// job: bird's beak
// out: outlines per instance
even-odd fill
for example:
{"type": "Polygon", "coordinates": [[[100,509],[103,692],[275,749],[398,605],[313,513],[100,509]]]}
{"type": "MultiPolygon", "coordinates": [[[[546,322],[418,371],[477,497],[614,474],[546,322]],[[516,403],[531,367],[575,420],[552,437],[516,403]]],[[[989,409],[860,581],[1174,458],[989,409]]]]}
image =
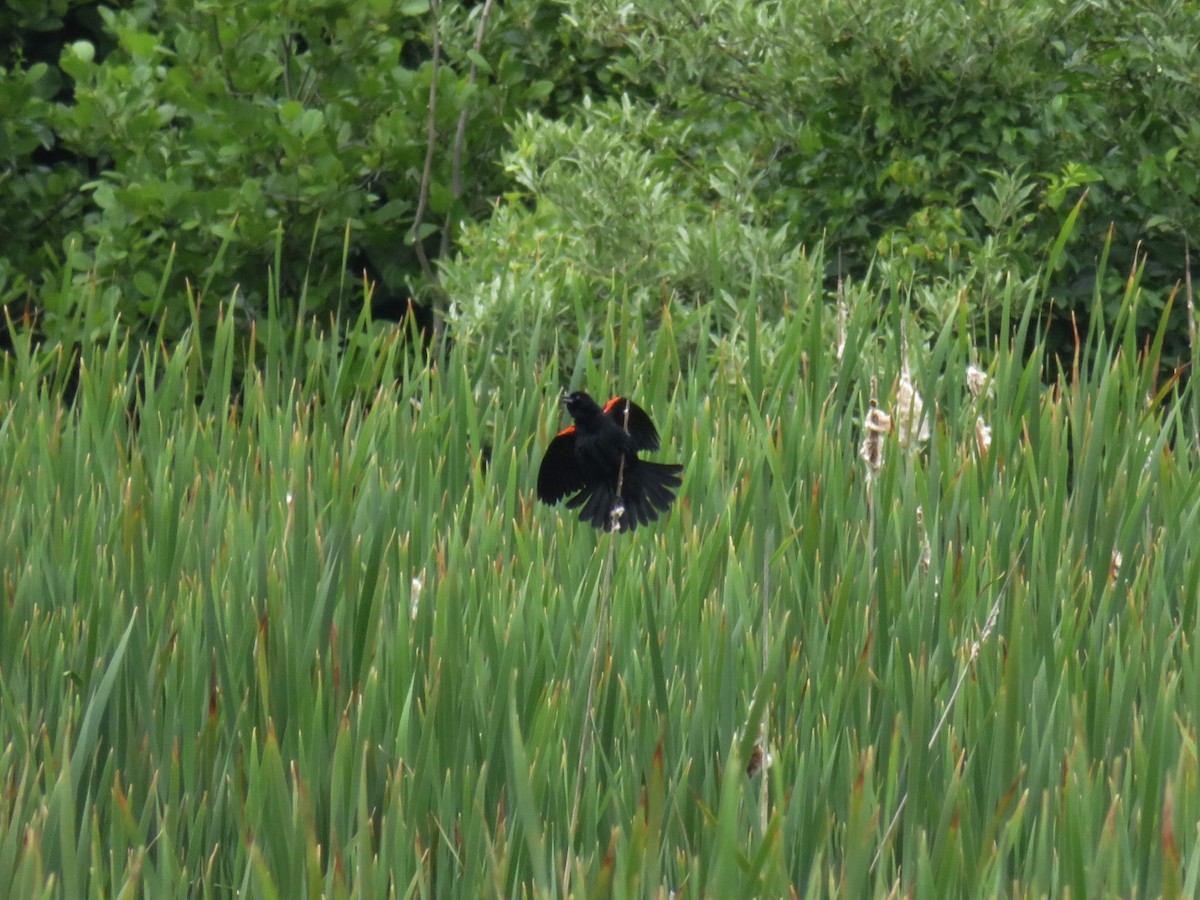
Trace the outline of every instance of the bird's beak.
{"type": "Polygon", "coordinates": [[[558,399],[561,404],[565,406],[568,400],[568,395],[566,391],[562,391],[558,399]]]}

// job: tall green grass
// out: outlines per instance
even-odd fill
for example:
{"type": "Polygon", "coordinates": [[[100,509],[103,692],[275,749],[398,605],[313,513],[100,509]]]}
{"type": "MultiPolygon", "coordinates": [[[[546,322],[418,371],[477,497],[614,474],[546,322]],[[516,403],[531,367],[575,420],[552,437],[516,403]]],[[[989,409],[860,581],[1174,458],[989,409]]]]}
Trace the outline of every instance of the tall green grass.
{"type": "Polygon", "coordinates": [[[1156,341],[1138,342],[1136,273],[1116,332],[1082,334],[1081,363],[1047,388],[1040,352],[1021,358],[1031,305],[1010,294],[1005,328],[973,347],[960,304],[927,336],[910,324],[907,357],[901,360],[899,307],[852,288],[844,354],[836,355],[838,315],[811,297],[769,326],[747,311],[736,330],[681,354],[671,308],[655,333],[641,333],[619,304],[578,359],[491,358],[456,347],[427,359],[404,350],[404,335],[363,320],[338,342],[313,324],[292,332],[223,314],[213,343],[140,348],[116,334],[71,361],[24,343],[7,359],[0,387],[0,784],[0,896],[557,897],[602,896],[1195,895],[1200,868],[1196,711],[1199,707],[1196,391],[1159,378],[1156,341]],[[687,466],[679,503],[661,523],[628,536],[606,536],[532,500],[539,455],[561,421],[555,397],[565,385],[629,394],[651,411],[665,439],[660,458],[687,466]],[[886,410],[903,364],[924,399],[932,436],[912,450],[888,435],[874,478],[859,455],[872,378],[886,410]],[[989,370],[991,388],[975,399],[964,372],[975,361],[989,370]],[[993,430],[986,452],[975,436],[979,417],[993,430]],[[592,708],[584,708],[598,649],[592,708]]]}

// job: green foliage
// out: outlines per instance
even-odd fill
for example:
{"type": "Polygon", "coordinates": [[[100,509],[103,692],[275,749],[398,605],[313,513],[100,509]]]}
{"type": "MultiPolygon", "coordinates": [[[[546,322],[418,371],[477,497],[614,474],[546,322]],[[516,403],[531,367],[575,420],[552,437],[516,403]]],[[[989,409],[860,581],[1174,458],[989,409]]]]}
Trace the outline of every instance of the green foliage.
{"type": "Polygon", "coordinates": [[[0,896],[558,896],[569,868],[575,895],[789,896],[1193,895],[1199,878],[1197,740],[1200,555],[1186,535],[1200,512],[1200,403],[1194,386],[1157,381],[1165,328],[1145,347],[1135,328],[1144,299],[1134,279],[1119,298],[1112,331],[1095,316],[1077,366],[1046,390],[1039,380],[1046,348],[1032,319],[1039,289],[1010,282],[1001,300],[1003,338],[972,346],[961,296],[934,297],[945,318],[929,331],[877,282],[850,285],[845,322],[819,301],[796,303],[774,333],[764,328],[753,297],[690,351],[667,315],[650,341],[629,341],[631,299],[573,370],[529,347],[499,360],[464,342],[428,364],[399,355],[396,336],[361,319],[325,330],[265,317],[251,336],[227,313],[207,328],[196,318],[176,345],[136,345],[115,328],[74,355],[20,337],[0,376],[0,562],[4,623],[0,633],[0,774],[7,802],[0,838],[0,896]],[[628,390],[651,411],[665,439],[661,456],[687,465],[679,503],[654,529],[609,537],[531,499],[540,452],[559,424],[554,397],[569,376],[594,391],[628,390]],[[902,426],[882,438],[880,467],[870,476],[860,455],[863,415],[874,398],[900,422],[895,384],[904,372],[924,397],[929,438],[901,446],[902,426]],[[970,362],[986,368],[991,383],[973,395],[964,372],[970,362]],[[586,702],[595,647],[601,659],[592,708],[586,702]],[[242,357],[253,363],[233,398],[242,357]]]}
{"type": "MultiPolygon", "coordinates": [[[[478,10],[444,4],[436,128],[446,142],[465,109],[471,126],[461,194],[446,145],[435,147],[427,223],[430,246],[466,220],[462,252],[444,271],[453,341],[426,358],[401,353],[403,330],[330,311],[361,284],[340,272],[352,244],[395,253],[414,222],[433,72],[429,5],[250,2],[108,10],[98,38],[69,41],[51,66],[10,52],[0,78],[5,253],[0,294],[37,303],[48,341],[17,328],[0,372],[0,719],[4,723],[0,896],[532,896],[589,895],[789,896],[1195,895],[1200,881],[1198,744],[1200,556],[1187,536],[1200,511],[1200,391],[1161,374],[1166,358],[1200,362],[1162,302],[1161,256],[1128,266],[1138,236],[1190,236],[1194,22],[1180,5],[818,3],[506,3],[480,54],[472,50],[478,10]],[[679,503],[657,527],[616,539],[532,501],[538,456],[559,423],[554,398],[564,384],[632,394],[655,415],[669,458],[687,466],[679,503]],[[1079,352],[1055,369],[1046,305],[1079,307],[1079,352]],[[893,417],[868,471],[863,420],[875,402],[893,417]],[[98,166],[47,165],[41,155],[61,139],[98,166]],[[510,190],[485,222],[478,200],[503,180],[510,190]],[[899,398],[923,395],[925,438],[899,398]],[[850,276],[830,305],[834,256],[850,276]],[[969,389],[967,364],[987,369],[984,388],[969,389]],[[486,170],[506,141],[503,173],[486,170]]],[[[22,28],[72,14],[72,4],[9,4],[22,28]]]]}
{"type": "MultiPolygon", "coordinates": [[[[526,0],[493,5],[476,51],[485,4],[283,2],[132,3],[119,10],[61,1],[6,6],[0,24],[14,35],[0,60],[0,202],[9,213],[0,225],[0,297],[49,312],[47,330],[69,343],[84,336],[53,331],[84,291],[60,289],[63,263],[106,298],[88,317],[118,315],[142,336],[187,328],[188,310],[153,306],[170,255],[173,286],[208,283],[219,297],[240,286],[244,308],[257,313],[280,232],[281,308],[338,309],[347,301],[342,273],[345,237],[392,289],[447,299],[458,339],[474,342],[504,323],[525,326],[536,316],[574,342],[575,297],[588,312],[625,295],[652,317],[667,302],[715,311],[711,326],[727,326],[726,306],[754,293],[770,321],[813,281],[878,269],[919,303],[926,284],[945,283],[970,295],[972,322],[991,325],[1010,277],[1033,283],[1058,236],[1067,234],[1038,316],[1066,324],[1095,310],[1095,296],[1119,297],[1125,274],[1144,260],[1142,328],[1154,324],[1181,272],[1180,249],[1190,242],[1200,186],[1189,148],[1199,140],[1200,79],[1192,62],[1200,27],[1186,0],[1100,5],[1073,0],[979,5],[940,0],[818,3],[526,0]],[[1113,262],[1105,285],[1095,285],[1096,249],[1108,244],[1113,262]],[[721,283],[712,298],[703,294],[709,258],[717,258],[721,283]],[[442,278],[435,264],[460,247],[462,252],[442,278]],[[432,153],[428,107],[434,93],[432,153]]],[[[1175,328],[1165,357],[1178,361],[1185,349],[1175,328]]]]}
{"type": "MultiPolygon", "coordinates": [[[[99,35],[67,42],[54,62],[0,71],[0,113],[8,178],[0,180],[0,201],[8,212],[0,229],[5,251],[0,266],[0,299],[23,299],[41,310],[63,310],[87,291],[61,290],[57,275],[65,263],[112,295],[104,310],[144,337],[158,330],[176,336],[191,321],[186,307],[156,307],[165,259],[173,258],[173,287],[209,283],[222,297],[241,284],[241,303],[259,311],[266,299],[258,291],[282,233],[282,302],[291,304],[307,288],[311,308],[332,311],[341,306],[345,236],[392,288],[415,290],[427,280],[413,238],[422,193],[427,197],[419,229],[422,248],[431,259],[447,252],[460,223],[487,212],[502,176],[494,161],[507,124],[520,111],[547,101],[550,84],[522,54],[542,55],[558,23],[538,17],[539,1],[493,6],[480,51],[474,51],[484,7],[442,3],[435,19],[430,2],[396,4],[251,0],[237,3],[134,3],[119,11],[100,6],[99,35]],[[431,157],[429,105],[435,93],[431,157]],[[541,34],[514,30],[540,26],[541,34]]],[[[84,336],[56,331],[54,315],[44,326],[53,338],[73,342],[84,336]]]]}
{"type": "MultiPolygon", "coordinates": [[[[785,234],[790,245],[825,246],[826,275],[839,258],[844,272],[858,277],[873,266],[919,295],[921,285],[943,281],[970,294],[973,321],[993,323],[1008,278],[1031,279],[1061,233],[1070,237],[1049,277],[1041,318],[1064,321],[1093,312],[1095,296],[1119,296],[1124,274],[1147,257],[1142,327],[1155,323],[1182,271],[1182,247],[1195,242],[1193,210],[1200,204],[1200,181],[1186,151],[1200,136],[1192,111],[1200,107],[1200,80],[1193,65],[1200,24],[1188,2],[1102,5],[1070,2],[978,4],[898,0],[880,3],[763,4],[736,0],[684,4],[663,0],[635,4],[564,0],[568,15],[588,42],[613,49],[611,66],[635,98],[618,113],[611,102],[582,107],[568,123],[530,120],[519,130],[510,162],[532,210],[505,214],[492,236],[468,241],[465,273],[449,275],[469,308],[472,282],[490,283],[484,272],[539,265],[552,246],[534,239],[513,245],[506,235],[562,231],[568,248],[580,241],[601,269],[635,269],[647,248],[668,258],[705,237],[708,217],[785,234]],[[1094,283],[1097,249],[1109,243],[1115,264],[1102,293],[1094,283]],[[1085,192],[1088,198],[1069,229],[1063,229],[1085,192]]],[[[673,289],[676,264],[651,258],[635,276],[634,293],[673,289]]],[[[1186,353],[1176,326],[1167,356],[1178,362],[1186,353]]],[[[722,251],[739,241],[723,230],[722,251]]]]}
{"type": "Polygon", "coordinates": [[[526,345],[538,324],[539,350],[548,354],[559,341],[568,354],[580,349],[570,336],[575,334],[596,346],[602,339],[596,320],[598,308],[621,306],[625,320],[655,328],[666,314],[679,315],[678,333],[686,352],[706,337],[708,328],[730,329],[738,310],[753,296],[766,320],[776,322],[792,299],[809,297],[821,269],[798,247],[786,228],[770,228],[748,197],[748,180],[714,183],[714,190],[704,190],[684,167],[680,149],[695,141],[690,129],[625,100],[586,106],[587,115],[568,122],[529,117],[513,132],[513,150],[506,155],[506,170],[537,204],[526,209],[515,196],[486,222],[465,231],[461,256],[445,269],[443,282],[452,299],[448,322],[455,338],[505,358],[526,345]]]}

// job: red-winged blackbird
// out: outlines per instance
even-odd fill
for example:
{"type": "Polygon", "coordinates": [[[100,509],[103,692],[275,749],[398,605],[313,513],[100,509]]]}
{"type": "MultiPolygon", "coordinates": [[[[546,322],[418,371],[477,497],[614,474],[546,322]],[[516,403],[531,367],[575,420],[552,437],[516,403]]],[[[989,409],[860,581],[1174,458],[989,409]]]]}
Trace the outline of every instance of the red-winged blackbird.
{"type": "Polygon", "coordinates": [[[649,524],[669,508],[681,483],[682,465],[655,463],[637,459],[637,451],[653,451],[659,449],[659,435],[648,414],[633,402],[621,397],[613,398],[602,408],[585,392],[575,392],[561,398],[575,423],[562,431],[549,443],[539,471],[537,494],[541,501],[552,504],[573,493],[566,505],[572,509],[581,508],[580,519],[601,530],[611,530],[614,524],[622,531],[631,531],[641,524],[649,524]]]}

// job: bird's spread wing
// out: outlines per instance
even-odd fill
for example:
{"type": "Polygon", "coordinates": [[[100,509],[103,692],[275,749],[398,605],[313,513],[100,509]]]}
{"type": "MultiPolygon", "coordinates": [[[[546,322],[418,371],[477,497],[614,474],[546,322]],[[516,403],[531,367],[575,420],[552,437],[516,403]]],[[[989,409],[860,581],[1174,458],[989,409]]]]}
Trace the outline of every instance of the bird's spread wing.
{"type": "Polygon", "coordinates": [[[584,487],[584,479],[576,460],[574,450],[576,438],[575,426],[570,426],[559,433],[548,445],[539,470],[537,490],[538,497],[541,501],[552,504],[584,487]]]}
{"type": "Polygon", "coordinates": [[[624,397],[615,397],[604,406],[604,412],[619,425],[626,428],[633,440],[635,450],[642,451],[655,451],[659,449],[659,435],[647,412],[636,404],[624,397]],[[626,422],[626,412],[628,408],[628,418],[626,422]]]}

